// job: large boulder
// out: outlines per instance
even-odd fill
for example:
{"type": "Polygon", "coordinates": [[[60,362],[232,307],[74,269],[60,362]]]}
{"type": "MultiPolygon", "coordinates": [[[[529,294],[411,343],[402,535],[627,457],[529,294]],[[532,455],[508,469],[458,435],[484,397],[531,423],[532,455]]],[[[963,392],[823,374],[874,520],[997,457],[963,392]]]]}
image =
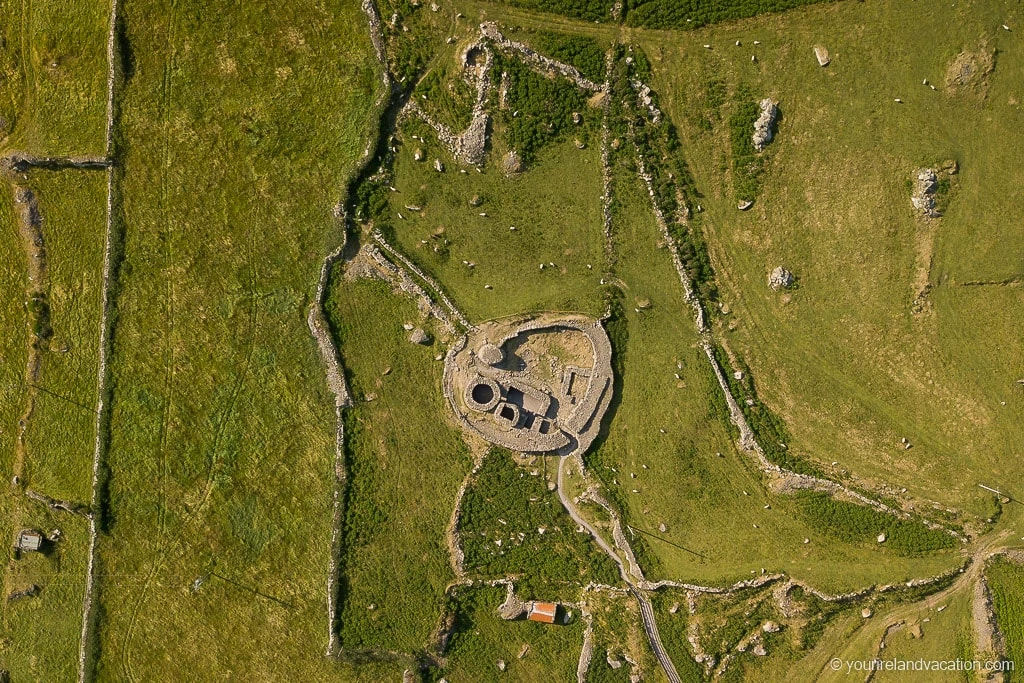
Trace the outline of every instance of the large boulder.
{"type": "Polygon", "coordinates": [[[768,280],[769,287],[774,290],[778,290],[788,288],[794,284],[795,280],[793,273],[780,266],[778,266],[770,272],[768,280]]]}

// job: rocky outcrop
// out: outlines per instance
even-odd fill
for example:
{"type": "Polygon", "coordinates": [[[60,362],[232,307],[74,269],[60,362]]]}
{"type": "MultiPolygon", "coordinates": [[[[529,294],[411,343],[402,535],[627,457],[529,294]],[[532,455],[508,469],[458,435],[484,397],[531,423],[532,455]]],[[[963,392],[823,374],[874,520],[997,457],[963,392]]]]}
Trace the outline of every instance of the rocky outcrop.
{"type": "Polygon", "coordinates": [[[794,274],[781,266],[778,266],[771,271],[768,280],[768,284],[771,289],[776,291],[791,287],[795,281],[794,274]]]}
{"type": "Polygon", "coordinates": [[[917,169],[914,175],[913,191],[911,198],[912,207],[926,217],[936,218],[942,215],[937,209],[936,194],[939,188],[938,176],[935,170],[930,168],[917,169]]]}
{"type": "Polygon", "coordinates": [[[753,145],[757,151],[762,151],[767,144],[771,142],[774,136],[774,129],[778,114],[778,110],[777,103],[768,98],[766,98],[760,101],[760,114],[754,125],[754,131],[752,137],[753,145]]]}

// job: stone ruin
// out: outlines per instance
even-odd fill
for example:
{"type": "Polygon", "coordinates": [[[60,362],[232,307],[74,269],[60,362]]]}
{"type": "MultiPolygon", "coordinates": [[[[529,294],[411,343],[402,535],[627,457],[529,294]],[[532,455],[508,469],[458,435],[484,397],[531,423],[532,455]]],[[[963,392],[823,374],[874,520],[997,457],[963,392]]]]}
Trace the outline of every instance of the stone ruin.
{"type": "Polygon", "coordinates": [[[754,125],[754,131],[752,137],[753,144],[756,150],[760,152],[774,138],[774,128],[778,115],[778,108],[777,103],[768,98],[766,98],[760,101],[760,114],[754,125]]]}
{"type": "Polygon", "coordinates": [[[462,424],[488,441],[521,453],[550,453],[565,454],[586,450],[596,436],[612,395],[611,344],[599,321],[580,315],[541,314],[486,322],[455,344],[446,361],[444,382],[445,394],[462,424]]]}

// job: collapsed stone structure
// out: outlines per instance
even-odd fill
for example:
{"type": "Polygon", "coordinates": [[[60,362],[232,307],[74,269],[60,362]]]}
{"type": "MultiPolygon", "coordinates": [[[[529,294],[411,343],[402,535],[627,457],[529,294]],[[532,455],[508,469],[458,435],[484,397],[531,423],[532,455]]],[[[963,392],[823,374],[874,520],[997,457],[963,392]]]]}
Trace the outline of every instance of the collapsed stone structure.
{"type": "Polygon", "coordinates": [[[612,391],[611,345],[599,321],[579,315],[542,314],[487,322],[473,330],[453,347],[446,361],[444,383],[446,396],[463,425],[491,442],[518,452],[566,454],[585,450],[597,435],[602,417],[611,399],[612,391]]]}

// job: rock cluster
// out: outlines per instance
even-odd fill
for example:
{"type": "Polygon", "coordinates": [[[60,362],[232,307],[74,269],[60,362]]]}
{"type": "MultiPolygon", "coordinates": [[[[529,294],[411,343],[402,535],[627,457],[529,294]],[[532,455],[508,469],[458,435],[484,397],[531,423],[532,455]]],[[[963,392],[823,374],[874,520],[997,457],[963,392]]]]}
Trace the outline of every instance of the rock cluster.
{"type": "Polygon", "coordinates": [[[767,97],[760,102],[760,108],[761,112],[754,124],[754,131],[752,137],[753,145],[757,151],[762,151],[767,144],[774,138],[774,127],[778,114],[778,104],[767,97]]]}
{"type": "Polygon", "coordinates": [[[924,168],[918,170],[915,174],[911,203],[916,210],[931,218],[939,217],[941,213],[936,209],[936,193],[939,187],[937,174],[934,169],[924,168]]]}
{"type": "Polygon", "coordinates": [[[774,290],[778,290],[791,287],[795,281],[793,273],[780,266],[778,266],[771,271],[768,280],[769,287],[774,290]]]}

